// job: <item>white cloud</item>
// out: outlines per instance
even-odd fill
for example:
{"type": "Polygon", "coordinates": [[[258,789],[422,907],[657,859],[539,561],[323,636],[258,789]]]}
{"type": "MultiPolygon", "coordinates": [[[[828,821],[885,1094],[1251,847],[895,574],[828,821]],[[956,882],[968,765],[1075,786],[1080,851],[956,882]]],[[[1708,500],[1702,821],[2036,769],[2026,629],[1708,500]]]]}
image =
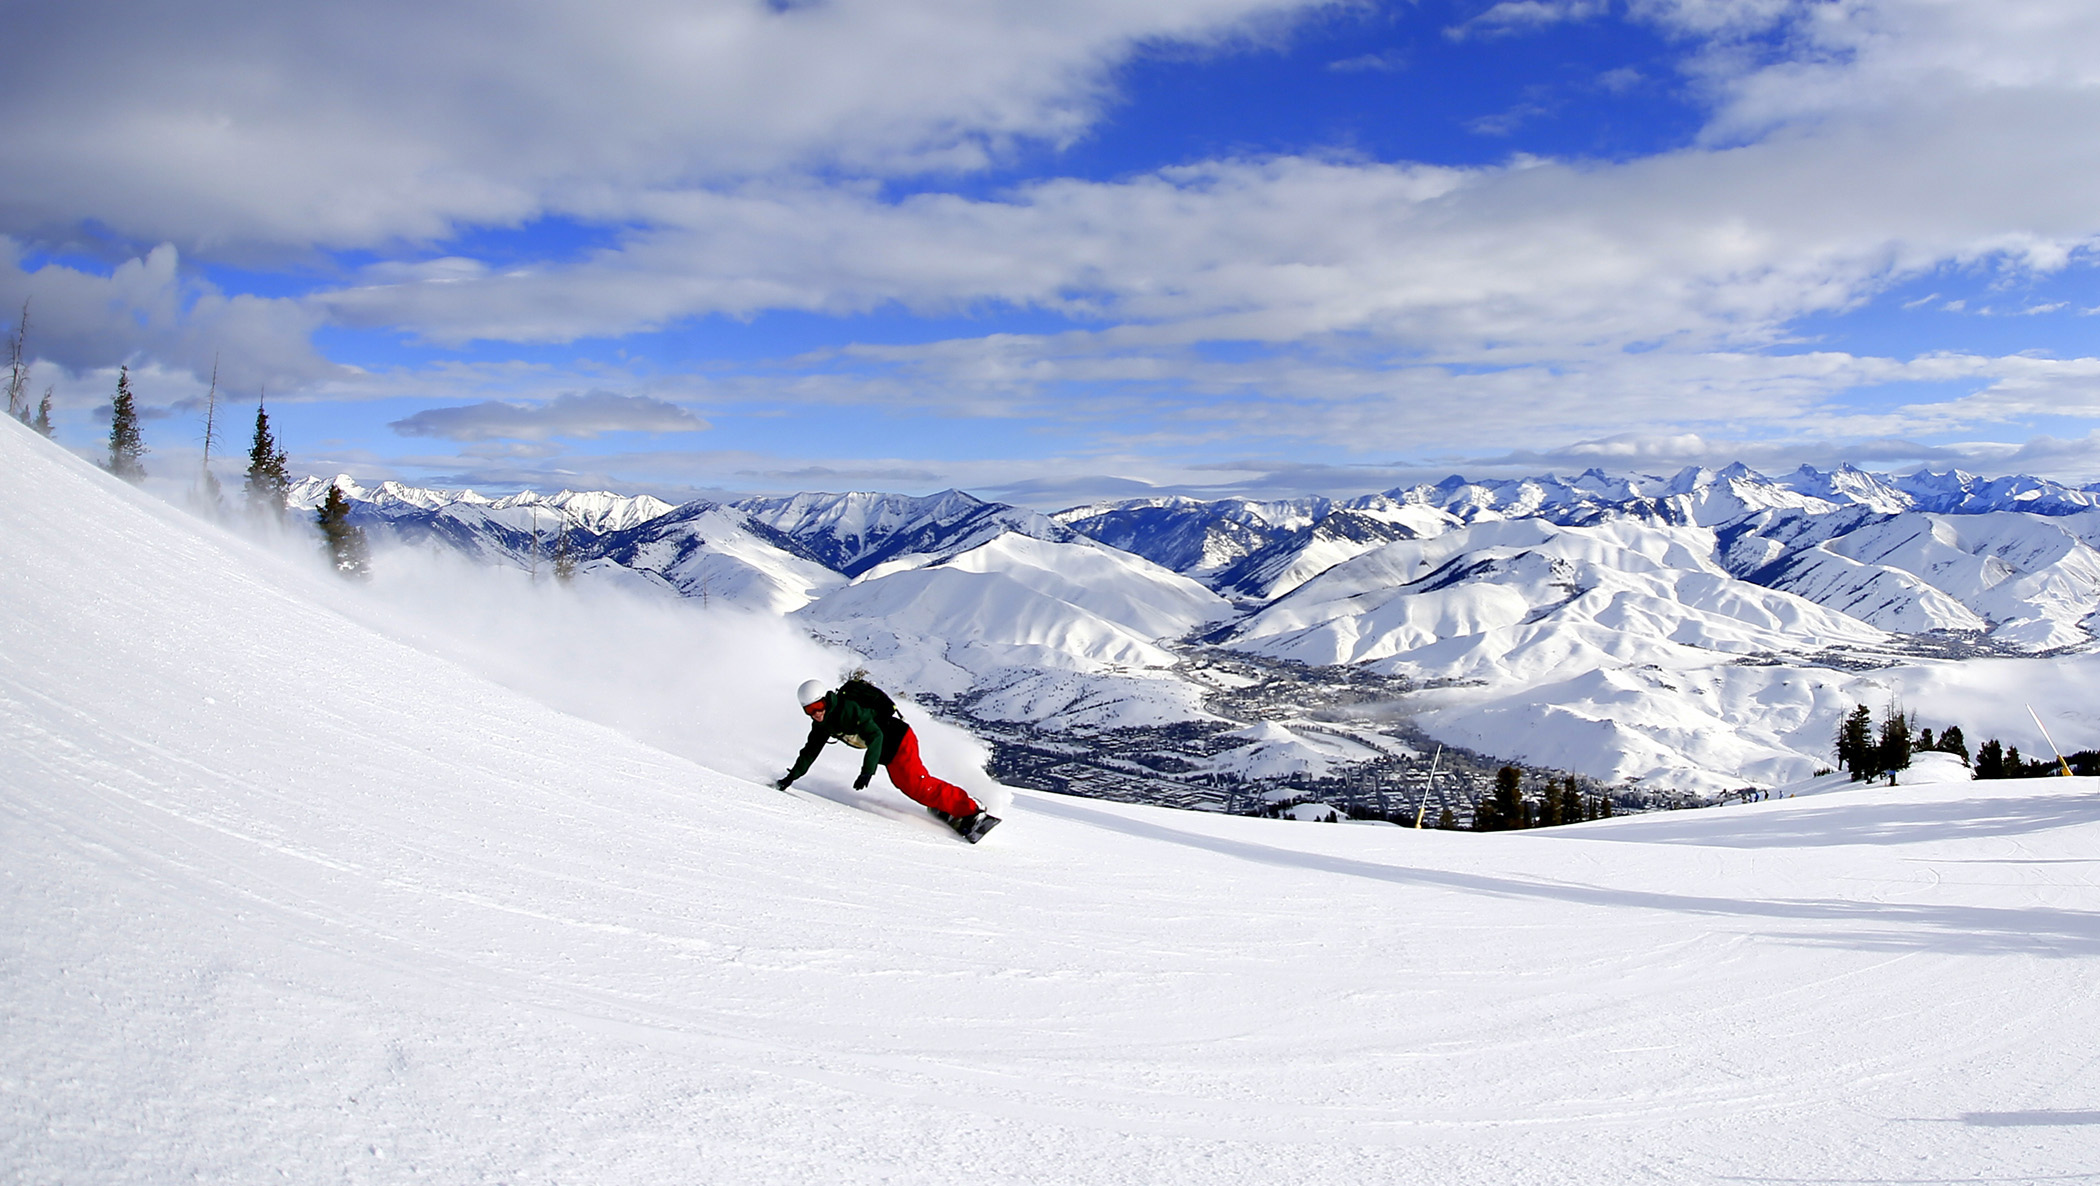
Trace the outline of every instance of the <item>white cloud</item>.
{"type": "Polygon", "coordinates": [[[1599,74],[1595,82],[1605,91],[1615,94],[1624,94],[1635,90],[1648,83],[1648,79],[1639,69],[1629,66],[1612,69],[1599,74]]]}
{"type": "Polygon", "coordinates": [[[26,270],[20,243],[0,235],[0,303],[10,335],[15,330],[25,299],[29,305],[28,355],[39,362],[79,374],[147,359],[189,370],[202,382],[218,361],[222,388],[252,392],[262,385],[301,385],[345,374],[346,369],[325,360],[312,348],[311,337],[324,320],[322,312],[297,300],[226,294],[215,286],[184,276],[175,247],[165,244],[140,257],[120,262],[106,276],[53,263],[26,270]]]}
{"type": "MultiPolygon", "coordinates": [[[[2054,473],[2070,480],[2084,480],[2100,486],[2100,428],[2082,437],[2067,440],[2049,436],[2032,438],[2013,451],[1994,458],[1994,471],[2004,473],[2054,473]]],[[[1979,456],[1991,446],[1976,450],[1979,456]]]]}
{"type": "Polygon", "coordinates": [[[1725,142],[1788,125],[1826,120],[1895,117],[1961,103],[1974,96],[2010,93],[2050,94],[2088,90],[2100,84],[2100,10],[2082,0],[1994,0],[1986,5],[1947,0],[1637,0],[1632,10],[1680,32],[1710,38],[1698,67],[1722,102],[1720,112],[1705,133],[1710,141],[1725,142]],[[1784,54],[1743,53],[1740,38],[1777,34],[1784,36],[1784,54]]]}
{"type": "Polygon", "coordinates": [[[1326,68],[1330,71],[1340,73],[1357,73],[1361,72],[1390,73],[1401,71],[1408,66],[1408,57],[1403,51],[1389,50],[1376,53],[1359,55],[1330,62],[1326,68]]]}
{"type": "Polygon", "coordinates": [[[321,298],[335,315],[356,324],[410,327],[436,340],[558,340],[665,326],[687,316],[797,309],[846,315],[891,306],[938,315],[988,306],[1051,309],[1085,320],[1132,323],[1161,338],[1285,341],[1355,332],[1447,359],[1553,355],[1675,340],[1695,347],[1772,342],[1795,317],[1845,308],[1900,278],[1947,262],[2003,258],[2016,267],[2057,269],[2100,232],[2100,209],[2076,200],[2067,178],[2100,177],[2100,93],[2078,103],[1871,129],[1841,128],[1728,150],[1689,150],[1616,166],[1527,161],[1509,167],[1464,170],[1295,158],[1213,162],[1112,183],[1049,180],[995,201],[927,194],[898,202],[838,189],[775,187],[660,197],[650,206],[654,226],[575,264],[496,274],[448,273],[441,282],[382,280],[321,298]],[[2052,156],[1995,135],[2018,116],[2028,136],[2060,139],[2052,156]]]}
{"type": "Polygon", "coordinates": [[[1246,431],[1372,449],[1445,433],[1462,442],[1512,422],[1537,441],[1660,422],[1699,432],[1734,422],[1892,437],[2044,414],[2092,414],[2083,360],[1863,359],[1835,353],[1777,355],[1804,314],[1844,312],[1907,278],[1950,266],[1987,265],[2013,277],[2064,270],[2100,238],[2100,84],[2100,14],[2039,0],[1987,7],[1905,0],[1831,4],[1683,2],[1637,6],[1679,33],[1713,38],[1701,66],[1724,107],[1715,134],[1703,145],[1625,164],[1518,160],[1503,168],[1452,169],[1302,157],[1207,162],[1109,183],[1045,180],[990,200],[931,194],[893,202],[861,189],[775,184],[654,195],[641,205],[646,227],[577,264],[429,281],[389,277],[323,298],[334,314],[360,324],[410,327],[437,340],[569,338],[782,308],[844,314],[894,307],[930,315],[1004,308],[1049,309],[1095,329],[1050,337],[1001,335],[921,346],[847,349],[791,363],[805,373],[772,389],[788,399],[883,398],[965,414],[1083,415],[1121,399],[1142,401],[1158,440],[1199,441],[1246,431]],[[1881,385],[1926,380],[1974,385],[1971,396],[1897,408],[1842,396],[1881,385]],[[1802,52],[1780,63],[1724,52],[1752,35],[1802,52]],[[1195,347],[1216,341],[1264,344],[1253,361],[1217,364],[1195,347]]]}
{"type": "Polygon", "coordinates": [[[1628,0],[1628,10],[1638,17],[1655,22],[1689,35],[1712,37],[1740,36],[1765,30],[1790,18],[1796,18],[1827,0],[1628,0]]]}
{"type": "Polygon", "coordinates": [[[1630,433],[1690,436],[1845,439],[1941,435],[2050,415],[2100,415],[2100,360],[1934,353],[1906,360],[1824,351],[1781,354],[1741,351],[1610,353],[1591,358],[1488,368],[1410,363],[1297,350],[1222,361],[1171,348],[1107,349],[1109,333],[962,339],[922,346],[861,347],[834,357],[830,372],[808,358],[792,382],[776,384],[756,375],[717,381],[716,400],[869,404],[949,416],[1019,416],[1095,430],[1103,441],[1167,452],[1206,447],[1280,452],[1339,449],[1358,456],[1411,455],[1428,443],[1471,453],[1490,448],[1548,448],[1565,441],[1630,433]],[[1901,392],[1950,388],[1970,393],[1904,403],[1901,392]]]}
{"type": "Polygon", "coordinates": [[[681,407],[652,398],[592,390],[581,394],[565,394],[541,405],[488,401],[470,405],[426,409],[389,425],[400,435],[467,441],[517,440],[542,441],[552,438],[591,438],[611,432],[675,433],[705,430],[709,426],[681,407]]]}
{"type": "Polygon", "coordinates": [[[1511,136],[1526,123],[1551,114],[1552,109],[1542,104],[1526,102],[1515,105],[1503,111],[1471,119],[1465,122],[1466,129],[1480,135],[1498,137],[1511,136]]]}
{"type": "MultiPolygon", "coordinates": [[[[930,193],[894,199],[877,182],[900,171],[973,167],[1018,138],[1068,139],[1099,116],[1109,67],[1147,39],[1217,40],[1307,5],[1275,0],[1168,0],[1148,5],[845,0],[775,12],[758,3],[633,1],[618,7],[376,4],[348,10],[255,3],[168,13],[140,4],[49,5],[23,17],[33,42],[0,120],[4,225],[71,225],[76,218],[225,251],[445,238],[459,221],[504,224],[555,213],[617,234],[576,258],[494,262],[445,241],[441,257],[384,264],[305,302],[229,298],[182,278],[167,248],[99,277],[48,266],[53,354],[95,366],[136,350],[202,367],[216,348],[331,398],[441,391],[453,402],[486,397],[477,426],[600,382],[668,401],[691,394],[611,377],[445,366],[420,375],[329,375],[303,339],[320,320],[405,331],[431,342],[557,342],[659,329],[705,314],[1038,311],[1067,315],[1083,332],[837,350],[708,379],[709,398],[816,402],[870,397],[968,415],[1119,416],[1152,442],[1226,442],[1242,434],[1370,450],[1521,435],[1527,448],[1648,427],[1710,439],[1847,432],[1893,438],[2029,417],[2096,414],[2086,359],[1860,358],[1789,340],[1804,314],[1846,312],[1908,277],[1984,263],[2018,277],[2080,266],[2100,227],[2100,11],[2087,0],[1633,0],[1626,9],[1680,37],[1718,114],[1698,146],[1625,163],[1525,159],[1470,170],[1302,156],[1204,162],[1106,182],[1046,179],[989,198],[930,193]],[[1847,394],[1913,380],[1969,385],[1967,395],[1893,408],[1847,394]],[[1250,361],[1220,363],[1201,346],[1255,343],[1250,361]]],[[[1478,28],[1511,30],[1601,15],[1590,0],[1488,7],[1478,28]]]]}
{"type": "Polygon", "coordinates": [[[1469,36],[1517,33],[1535,30],[1549,25],[1597,18],[1609,12],[1607,0],[1501,0],[1482,13],[1445,31],[1452,39],[1462,39],[1469,36]]]}
{"type": "Polygon", "coordinates": [[[811,167],[867,174],[976,167],[1020,138],[1065,142],[1089,127],[1108,96],[1107,69],[1143,42],[1215,43],[1326,0],[1071,0],[1053,5],[1012,0],[837,0],[782,9],[754,0],[560,0],[524,5],[495,0],[366,0],[355,5],[208,0],[174,6],[135,0],[76,0],[10,11],[10,77],[0,103],[0,225],[65,233],[86,219],[142,242],[176,241],[193,250],[341,247],[442,239],[458,224],[509,225],[551,213],[619,219],[635,193],[811,167]]]}

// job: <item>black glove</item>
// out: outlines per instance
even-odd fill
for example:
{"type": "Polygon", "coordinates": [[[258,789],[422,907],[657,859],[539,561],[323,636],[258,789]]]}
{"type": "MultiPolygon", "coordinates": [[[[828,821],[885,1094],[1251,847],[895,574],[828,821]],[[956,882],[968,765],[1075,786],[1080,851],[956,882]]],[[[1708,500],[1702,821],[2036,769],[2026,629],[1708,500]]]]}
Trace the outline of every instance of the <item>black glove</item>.
{"type": "Polygon", "coordinates": [[[794,780],[792,777],[784,776],[774,782],[775,788],[782,791],[789,789],[794,780]]]}
{"type": "Polygon", "coordinates": [[[869,784],[870,779],[868,774],[862,774],[856,780],[853,785],[853,789],[858,790],[864,790],[869,784]]]}

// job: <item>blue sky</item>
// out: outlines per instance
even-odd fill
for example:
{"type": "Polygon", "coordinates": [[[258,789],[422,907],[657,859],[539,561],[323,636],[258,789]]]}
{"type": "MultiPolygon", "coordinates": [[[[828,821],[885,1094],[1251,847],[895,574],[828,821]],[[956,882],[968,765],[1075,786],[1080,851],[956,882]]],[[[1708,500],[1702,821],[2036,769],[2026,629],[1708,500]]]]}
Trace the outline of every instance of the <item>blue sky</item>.
{"type": "Polygon", "coordinates": [[[953,0],[630,0],[517,8],[490,0],[333,6],[202,0],[178,15],[132,0],[41,10],[21,30],[41,50],[0,106],[0,302],[29,305],[33,391],[53,390],[62,441],[96,450],[119,365],[151,411],[148,467],[169,480],[194,471],[212,368],[244,419],[261,391],[298,470],[486,489],[610,488],[671,496],[807,489],[967,490],[1053,507],[1116,494],[1356,494],[1415,480],[1588,468],[1661,472],[1687,464],[1933,466],[2100,482],[2100,288],[2095,269],[2100,173],[2100,12],[2073,0],[1170,0],[1043,5],[953,0]]]}

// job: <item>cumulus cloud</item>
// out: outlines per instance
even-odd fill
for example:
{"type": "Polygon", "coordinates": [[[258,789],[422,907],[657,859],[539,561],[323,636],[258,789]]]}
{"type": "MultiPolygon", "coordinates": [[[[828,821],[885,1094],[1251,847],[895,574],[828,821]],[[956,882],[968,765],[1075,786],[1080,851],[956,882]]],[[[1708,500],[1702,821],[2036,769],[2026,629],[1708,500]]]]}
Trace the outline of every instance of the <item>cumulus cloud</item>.
{"type": "MultiPolygon", "coordinates": [[[[2100,11],[2086,0],[1847,0],[1632,0],[1615,8],[1676,36],[1714,119],[1691,147],[1623,163],[1516,158],[1495,167],[1455,168],[1305,155],[1203,161],[1105,181],[1049,178],[990,195],[887,190],[884,179],[979,166],[1018,140],[1069,141],[1101,114],[1111,65],[1143,43],[1215,41],[1311,6],[1287,0],[946,4],[933,0],[843,0],[815,5],[629,0],[619,6],[374,3],[356,11],[216,0],[183,11],[90,0],[24,14],[25,41],[42,47],[2,98],[0,214],[17,227],[96,219],[120,233],[220,253],[433,240],[302,302],[228,298],[181,278],[172,247],[145,254],[106,279],[46,266],[53,299],[97,341],[200,361],[211,341],[235,337],[316,393],[397,390],[421,379],[483,402],[410,416],[401,431],[469,441],[533,441],[616,430],[562,404],[546,375],[321,376],[303,338],[322,318],[445,344],[611,338],[714,314],[1043,311],[1070,319],[1074,332],[828,350],[714,382],[746,402],[881,399],[962,415],[1112,417],[1132,441],[1200,446],[1255,432],[1268,439],[1387,450],[1427,437],[1543,448],[1660,423],[1681,434],[1914,437],[2039,416],[2096,414],[2091,359],[1857,356],[1793,340],[1804,316],[1849,312],[1908,278],[1963,264],[2027,277],[2089,266],[2100,216],[2100,11]],[[509,225],[552,214],[607,231],[601,248],[544,260],[483,260],[450,234],[463,223],[509,225]],[[1895,407],[1852,395],[1908,382],[1966,384],[1968,393],[1895,407]]],[[[1603,17],[1599,0],[1510,0],[1482,8],[1468,35],[1603,17]]],[[[604,421],[659,432],[664,420],[604,421]]]]}
{"type": "Polygon", "coordinates": [[[320,310],[295,300],[226,294],[215,286],[184,275],[177,250],[168,244],[118,264],[106,275],[53,263],[27,267],[20,242],[0,235],[0,302],[10,335],[16,329],[25,300],[28,304],[27,352],[32,359],[80,374],[146,358],[188,370],[202,380],[219,360],[222,387],[252,392],[260,385],[302,384],[342,375],[347,369],[327,361],[312,348],[311,336],[324,320],[320,310]]]}
{"type": "Polygon", "coordinates": [[[2100,234],[2100,217],[2070,178],[2100,179],[2099,90],[2070,96],[1999,93],[1869,125],[1842,125],[1727,149],[1692,149],[1612,166],[1528,160],[1497,168],[1456,169],[1297,158],[1208,162],[1114,182],[1047,180],[994,200],[931,193],[899,201],[837,188],[769,187],[665,196],[651,205],[652,226],[579,262],[534,270],[367,284],[320,298],[334,315],[355,324],[410,327],[436,340],[552,341],[665,326],[685,317],[792,309],[842,315],[889,307],[936,315],[984,307],[1046,309],[1083,321],[1124,323],[1160,339],[1301,341],[1327,334],[1370,334],[1400,350],[1469,361],[1556,357],[1662,343],[1689,349],[1773,343],[1803,314],[1844,310],[1903,278],[1952,262],[2003,261],[2014,268],[2059,270],[2100,234]]]}
{"type": "Polygon", "coordinates": [[[1725,36],[1713,45],[1703,69],[1725,101],[1706,136],[1717,141],[1807,120],[1880,118],[2001,92],[2068,96],[2100,85],[2100,11],[2081,0],[2002,0],[1982,6],[1941,0],[1863,0],[1846,3],[1798,4],[1772,0],[1652,0],[1640,6],[1664,23],[1690,32],[1752,34],[1783,24],[1794,45],[1781,57],[1736,55],[1725,36]]]}
{"type": "MultiPolygon", "coordinates": [[[[1935,432],[2032,415],[2094,413],[2086,360],[1956,357],[1870,358],[1801,349],[1793,329],[1805,315],[1845,313],[1908,278],[1955,265],[2030,277],[2081,267],[2100,238],[2100,133],[2100,10],[2059,0],[2018,0],[1991,8],[1899,0],[1821,6],[1753,0],[1653,0],[1632,10],[1706,46],[1695,63],[1719,113],[1702,144],[1623,164],[1519,159],[1501,167],[1457,169],[1307,157],[1211,161],[1108,182],[1045,180],[987,199],[928,193],[899,201],[836,187],[760,185],[655,198],[646,228],[577,264],[442,283],[378,282],[326,298],[337,315],[364,324],[414,326],[442,340],[517,337],[543,341],[778,307],[841,314],[895,307],[931,315],[1015,307],[1062,313],[1082,330],[839,351],[811,359],[788,398],[843,399],[860,392],[966,414],[1091,414],[1112,397],[1143,398],[1158,439],[1194,443],[1219,426],[1384,448],[1410,433],[1482,434],[1486,408],[1540,440],[1663,420],[1697,431],[1733,421],[1880,437],[1935,432]],[[1971,396],[1876,410],[1844,395],[1909,382],[1973,383],[1971,396]],[[1256,343],[1253,359],[1217,364],[1200,346],[1256,343]]],[[[1593,17],[1578,5],[1517,5],[1497,20],[1593,17]]]]}
{"type": "Polygon", "coordinates": [[[701,431],[709,426],[683,408],[650,397],[593,391],[581,394],[566,394],[540,405],[485,401],[471,405],[426,409],[389,425],[400,435],[466,441],[516,440],[543,441],[552,438],[590,438],[613,432],[671,433],[701,431]]]}
{"type": "Polygon", "coordinates": [[[219,0],[171,6],[132,0],[78,0],[11,10],[7,32],[18,47],[0,104],[0,214],[8,225],[65,233],[84,219],[147,244],[165,240],[212,252],[384,245],[397,239],[441,240],[460,224],[511,225],[551,212],[620,220],[634,194],[811,167],[869,174],[975,168],[1020,139],[1066,142],[1091,125],[1108,94],[1107,70],[1140,43],[1210,43],[1326,0],[1072,0],[1062,3],[843,0],[788,6],[749,0],[552,0],[523,6],[498,0],[367,0],[354,6],[219,0]]]}

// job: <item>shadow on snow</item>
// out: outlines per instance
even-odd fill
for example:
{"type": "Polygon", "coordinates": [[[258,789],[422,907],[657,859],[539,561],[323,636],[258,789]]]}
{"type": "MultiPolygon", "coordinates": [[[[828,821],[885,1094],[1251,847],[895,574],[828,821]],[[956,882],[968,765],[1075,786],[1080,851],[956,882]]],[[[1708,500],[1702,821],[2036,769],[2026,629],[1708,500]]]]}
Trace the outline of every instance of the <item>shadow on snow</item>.
{"type": "MultiPolygon", "coordinates": [[[[1808,944],[1881,951],[1928,951],[1949,954],[2022,954],[2061,957],[2100,956],[2100,913],[2039,907],[2019,909],[1950,905],[1915,905],[1836,900],[1753,900],[1622,889],[1390,865],[1362,859],[1296,851],[1254,842],[1210,836],[1165,824],[1122,817],[1069,798],[1036,793],[1028,796],[1029,809],[1110,830],[1273,866],[1515,899],[1552,900],[1603,907],[1648,909],[1690,915],[1836,924],[1832,929],[1792,933],[1775,931],[1772,936],[1808,944]],[[1844,930],[1846,923],[1862,924],[1861,929],[1844,930]]],[[[2089,822],[2095,814],[2091,796],[2081,796],[2086,810],[2078,811],[2067,801],[2026,800],[2025,826],[1980,829],[1986,835],[2036,830],[2056,823],[2089,822]]],[[[2005,818],[2007,805],[1994,801],[1990,806],[2005,818]]],[[[1922,839],[1922,820],[1908,835],[1922,839]]]]}

